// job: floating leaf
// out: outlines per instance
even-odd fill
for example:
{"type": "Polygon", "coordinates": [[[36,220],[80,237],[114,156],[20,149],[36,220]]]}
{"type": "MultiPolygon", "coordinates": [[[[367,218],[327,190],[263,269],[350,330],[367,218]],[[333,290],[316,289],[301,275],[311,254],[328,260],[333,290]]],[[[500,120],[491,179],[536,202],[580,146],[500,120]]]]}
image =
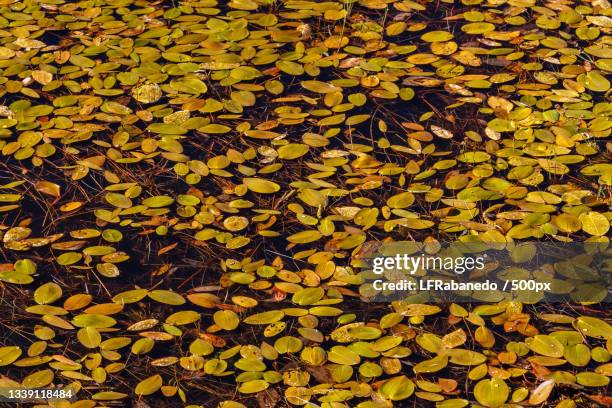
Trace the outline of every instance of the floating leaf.
{"type": "Polygon", "coordinates": [[[247,187],[251,191],[262,194],[270,194],[280,191],[280,186],[276,183],[265,179],[255,178],[246,178],[242,180],[247,187]]]}
{"type": "Polygon", "coordinates": [[[493,408],[502,406],[507,400],[509,396],[509,388],[505,382],[502,379],[495,378],[491,379],[480,380],[474,387],[474,396],[480,404],[486,407],[493,408]]]}
{"type": "Polygon", "coordinates": [[[578,384],[589,387],[604,387],[608,385],[610,381],[608,377],[603,375],[591,372],[581,372],[576,375],[576,379],[578,384]]]}
{"type": "Polygon", "coordinates": [[[533,337],[526,339],[525,342],[530,349],[536,353],[546,356],[551,357],[562,357],[564,349],[563,345],[555,338],[551,336],[545,335],[537,335],[533,337]]]}
{"type": "Polygon", "coordinates": [[[603,236],[608,232],[610,227],[610,223],[607,218],[603,215],[599,213],[591,211],[587,211],[589,212],[582,213],[578,218],[582,225],[583,230],[591,235],[598,236],[603,236]]]}
{"type": "Polygon", "coordinates": [[[609,324],[602,320],[594,317],[588,316],[579,316],[573,323],[574,327],[582,333],[583,335],[595,338],[606,339],[612,338],[612,328],[609,324]]]}
{"type": "Polygon", "coordinates": [[[22,353],[22,351],[19,347],[15,346],[5,346],[0,348],[0,366],[4,366],[9,365],[18,359],[22,353]]]}
{"type": "Polygon", "coordinates": [[[271,324],[280,320],[284,317],[285,313],[280,310],[273,310],[269,311],[251,315],[244,319],[244,323],[255,325],[271,324]]]}
{"type": "Polygon", "coordinates": [[[393,401],[398,401],[406,399],[412,395],[414,391],[414,384],[405,376],[399,376],[385,382],[381,387],[380,392],[384,397],[393,401]]]}
{"type": "Polygon", "coordinates": [[[213,316],[215,323],[221,328],[225,330],[233,330],[237,328],[240,321],[238,315],[234,312],[230,310],[222,310],[216,312],[213,316]]]}
{"type": "Polygon", "coordinates": [[[153,394],[158,391],[161,387],[163,383],[161,375],[153,375],[139,382],[136,386],[134,392],[138,395],[144,396],[153,394]]]}
{"type": "Polygon", "coordinates": [[[101,336],[99,332],[95,328],[91,327],[84,327],[77,332],[77,337],[80,343],[84,346],[88,348],[95,348],[99,346],[101,342],[101,336]]]}
{"type": "Polygon", "coordinates": [[[146,295],[157,302],[175,306],[185,304],[185,299],[181,295],[175,292],[168,290],[154,290],[146,293],[146,295]]]}
{"type": "Polygon", "coordinates": [[[62,290],[60,286],[53,282],[49,282],[38,287],[34,293],[34,300],[39,304],[50,304],[61,298],[62,294],[62,290]]]}

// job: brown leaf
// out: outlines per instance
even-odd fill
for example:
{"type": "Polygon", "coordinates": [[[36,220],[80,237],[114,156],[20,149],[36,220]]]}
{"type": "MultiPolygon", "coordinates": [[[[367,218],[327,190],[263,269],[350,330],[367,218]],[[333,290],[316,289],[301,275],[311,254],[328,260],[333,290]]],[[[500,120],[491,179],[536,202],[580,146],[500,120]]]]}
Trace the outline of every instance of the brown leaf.
{"type": "Polygon", "coordinates": [[[256,396],[259,408],[272,408],[276,407],[278,402],[280,399],[280,395],[276,390],[272,388],[258,393],[256,396]]]}
{"type": "Polygon", "coordinates": [[[316,367],[305,366],[305,369],[320,383],[335,383],[335,382],[331,373],[328,369],[322,366],[314,366],[316,367]]]}
{"type": "Polygon", "coordinates": [[[612,396],[600,395],[587,395],[588,398],[597,403],[604,406],[612,406],[612,396]]]}
{"type": "Polygon", "coordinates": [[[173,249],[178,245],[178,243],[174,243],[172,244],[171,244],[162,248],[158,251],[158,255],[162,255],[166,253],[171,251],[173,249]]]}
{"type": "Polygon", "coordinates": [[[55,197],[60,197],[60,186],[54,183],[47,181],[38,181],[35,183],[35,187],[39,192],[55,197]]]}

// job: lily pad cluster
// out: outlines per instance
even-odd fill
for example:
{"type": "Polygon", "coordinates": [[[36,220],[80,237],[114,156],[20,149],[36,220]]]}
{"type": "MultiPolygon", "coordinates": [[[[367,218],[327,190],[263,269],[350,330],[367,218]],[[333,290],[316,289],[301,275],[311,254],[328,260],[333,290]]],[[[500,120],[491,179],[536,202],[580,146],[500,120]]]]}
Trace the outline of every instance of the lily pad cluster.
{"type": "Polygon", "coordinates": [[[611,10],[609,0],[549,2],[530,0],[344,0],[340,1],[256,0],[151,1],[147,0],[31,1],[0,1],[0,334],[0,387],[69,387],[77,393],[77,400],[50,402],[52,407],[142,406],[199,406],[225,408],[290,406],[379,408],[396,406],[487,407],[538,405],[566,408],[612,403],[607,393],[611,373],[612,330],[606,305],[524,305],[519,302],[474,305],[380,304],[364,302],[359,295],[364,259],[378,243],[413,239],[430,245],[453,240],[502,244],[533,240],[609,243],[612,195],[611,10]]]}

